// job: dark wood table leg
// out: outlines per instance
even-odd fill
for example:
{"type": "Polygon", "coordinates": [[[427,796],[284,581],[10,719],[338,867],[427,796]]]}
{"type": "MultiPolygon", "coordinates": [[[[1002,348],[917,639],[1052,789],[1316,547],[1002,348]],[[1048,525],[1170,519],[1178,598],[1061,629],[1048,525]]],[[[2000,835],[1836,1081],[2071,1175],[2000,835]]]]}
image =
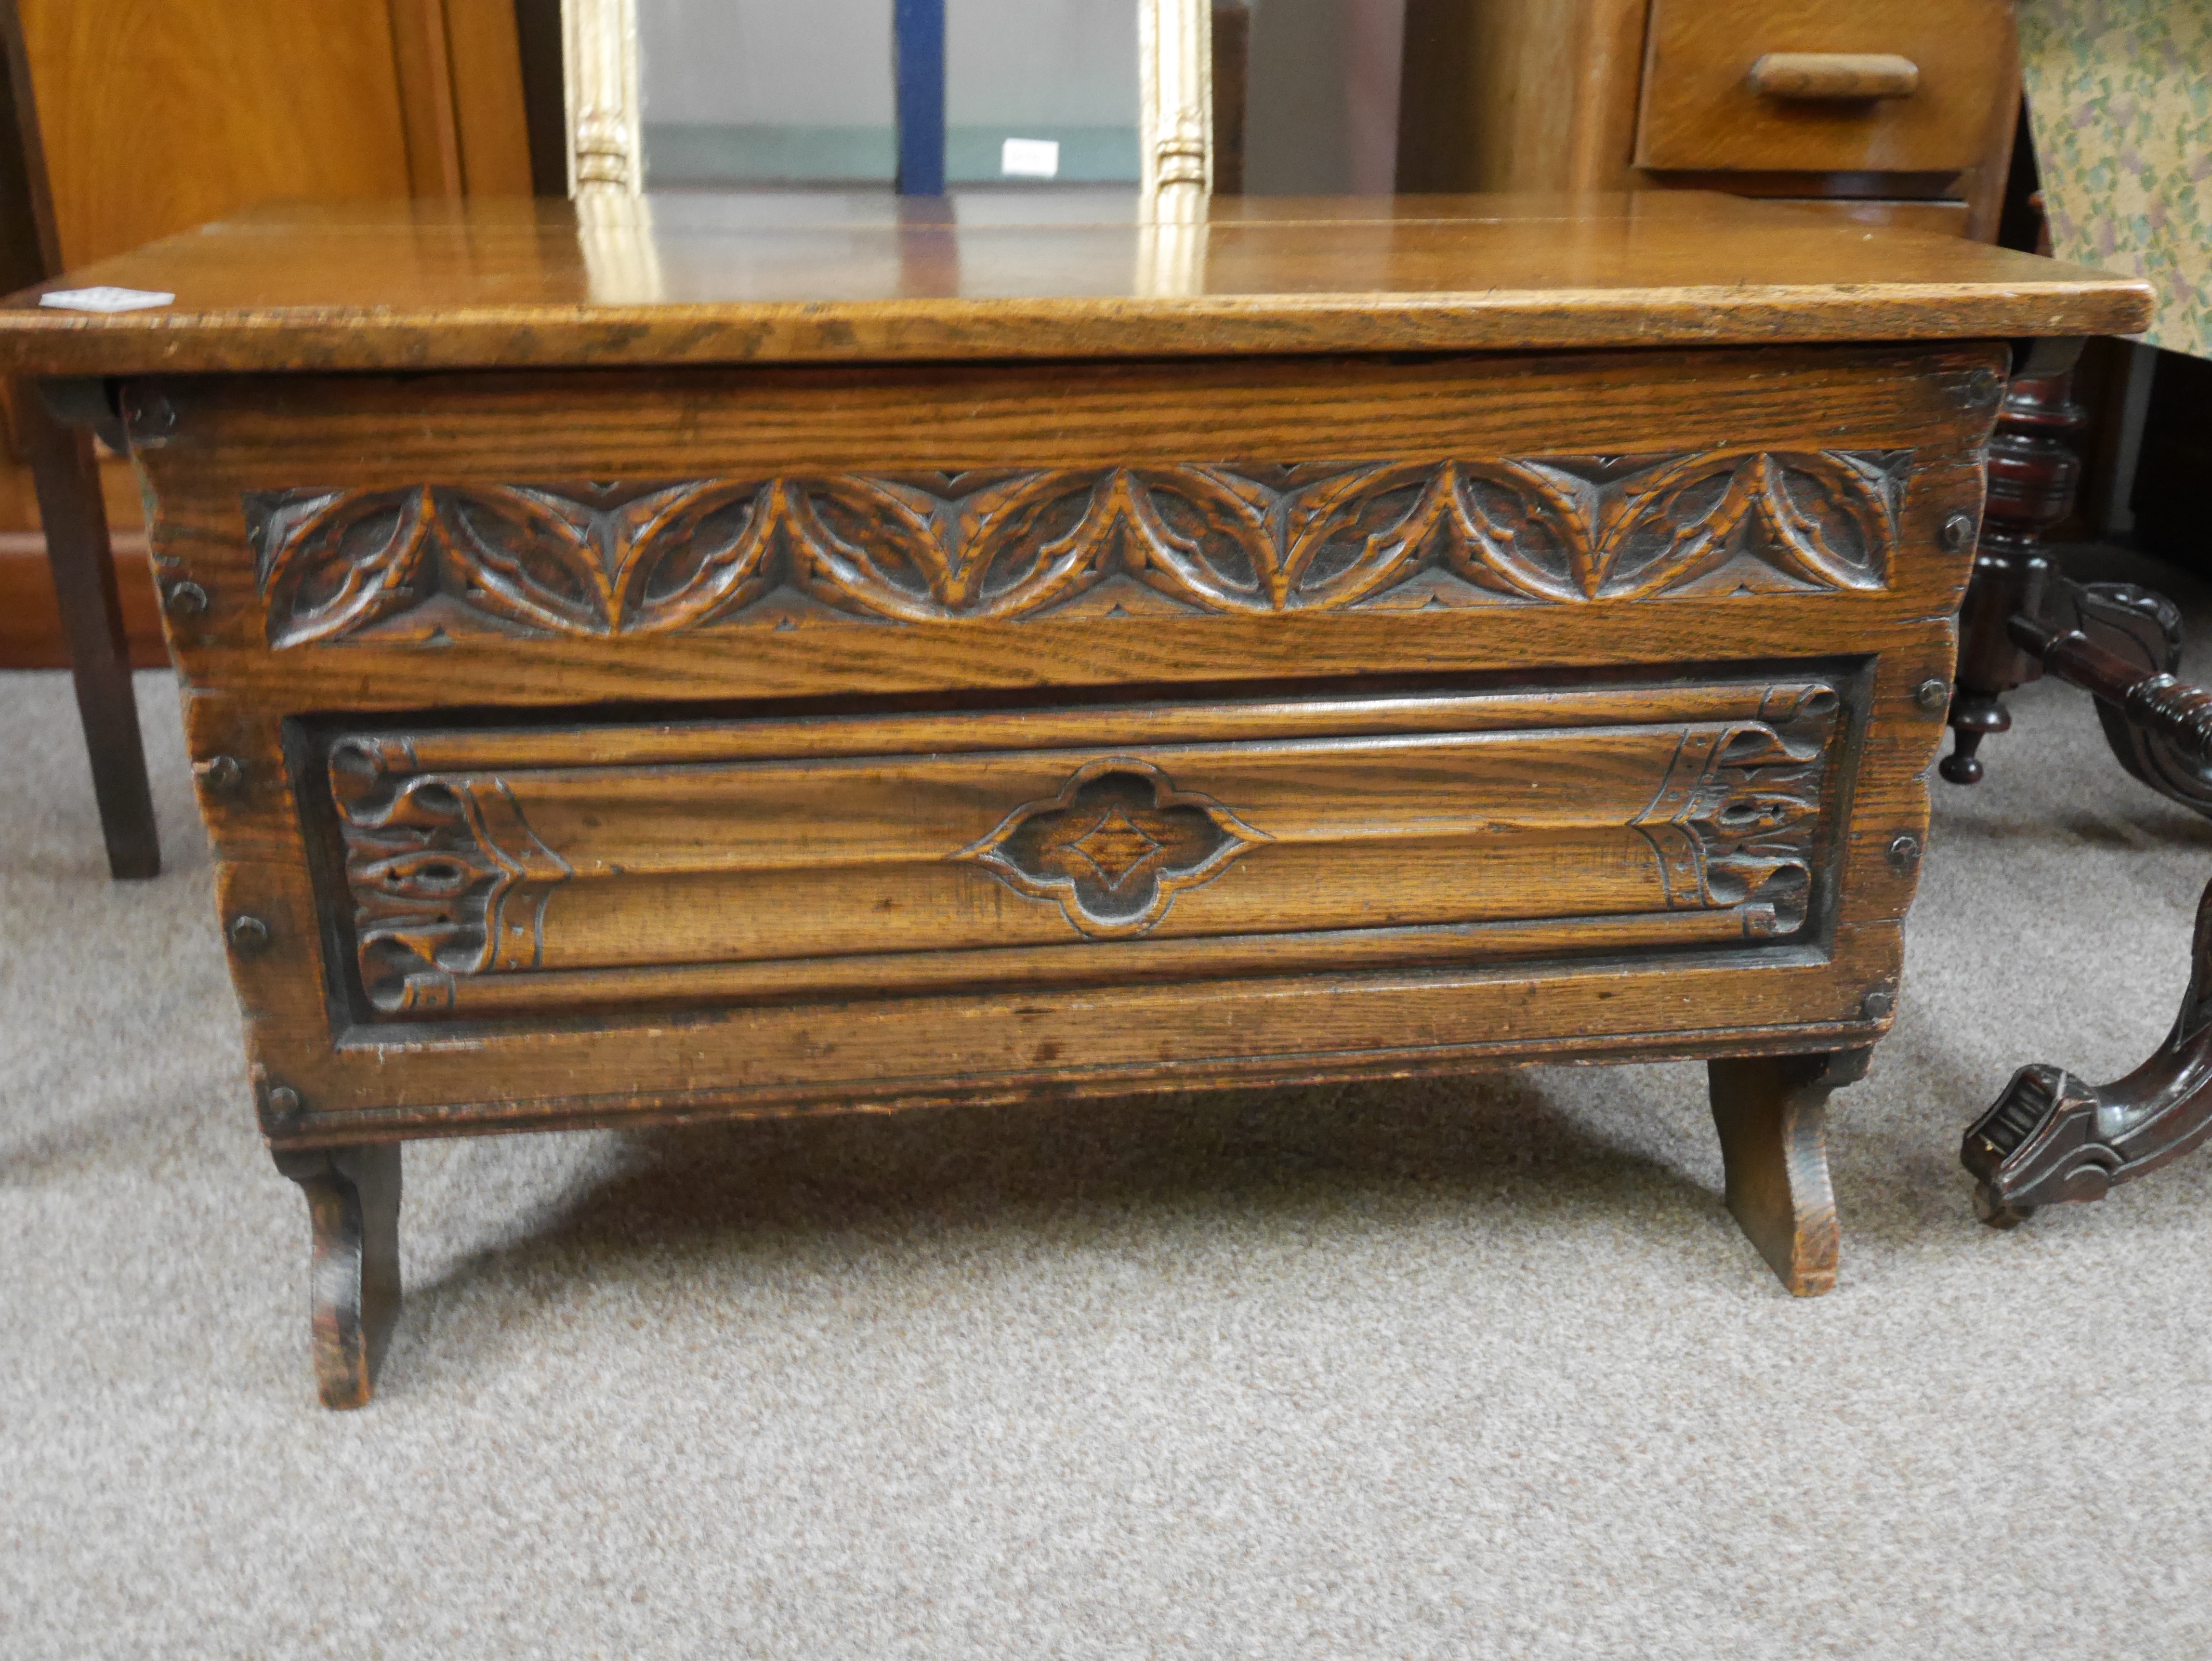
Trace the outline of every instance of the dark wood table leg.
{"type": "Polygon", "coordinates": [[[36,395],[22,395],[13,401],[16,428],[31,468],[72,669],[76,693],[112,875],[118,879],[152,879],[160,870],[160,849],[131,680],[129,653],[109,533],[90,435],[58,422],[36,395]]]}
{"type": "Polygon", "coordinates": [[[332,1409],[358,1408],[368,1403],[401,1299],[397,1235],[402,1183],[401,1144],[387,1143],[299,1151],[277,1151],[273,1154],[280,1172],[301,1185],[308,1202],[312,1231],[311,1305],[313,1361],[321,1402],[332,1409]]]}
{"type": "MultiPolygon", "coordinates": [[[[2061,1068],[2039,1063],[2019,1069],[1994,1104],[1967,1130],[1961,1148],[1962,1162],[1977,1180],[1976,1210],[1995,1226],[2011,1227],[2044,1204],[2094,1199],[2189,1152],[2212,1133],[2212,886],[2208,886],[2197,916],[2191,981],[2175,1025],[2158,1052],[2124,1078],[2106,1086],[2087,1086],[2061,1068]]],[[[2008,620],[2009,638],[2045,671],[2093,693],[2115,748],[2136,776],[2185,804],[2206,811],[2202,782],[2212,769],[2212,690],[2180,682],[2171,672],[2146,669],[2138,654],[2118,653],[2085,630],[2057,630],[2045,618],[2023,614],[2008,620]],[[2200,786],[2194,799],[2184,790],[2192,778],[2200,786]]]]}
{"type": "MultiPolygon", "coordinates": [[[[2106,670],[2109,692],[2097,694],[2096,709],[2107,744],[2129,775],[2178,804],[2212,818],[2212,754],[2189,732],[2186,716],[2191,689],[2177,678],[2183,641],[2182,618],[2174,603],[2152,590],[2124,583],[2076,583],[2062,578],[2056,591],[2046,596],[2028,643],[2033,650],[2075,636],[2119,661],[2106,670]],[[2160,687],[2168,711],[2184,717],[2180,732],[2169,731],[2145,702],[2160,687]]],[[[2052,664],[2045,671],[2074,680],[2068,670],[2052,664]]]]}
{"type": "MultiPolygon", "coordinates": [[[[2180,612],[2169,599],[2130,583],[2080,583],[2064,576],[2041,545],[2047,532],[2071,514],[2081,471],[2073,447],[2086,420],[2072,397],[2069,364],[2043,374],[2022,371],[2005,398],[1989,454],[1987,504],[1976,563],[1961,608],[1960,660],[1948,720],[1956,740],[1938,770],[1951,783],[1974,784],[1985,770],[1978,753],[1984,738],[2010,729],[2003,696],[2046,672],[2042,656],[2014,636],[2013,619],[2022,616],[2040,620],[2055,636],[2075,633],[2130,663],[2141,677],[2177,672],[2183,643],[2180,612]]],[[[2156,731],[2130,721],[2117,705],[2101,699],[2098,709],[2108,743],[2128,773],[2174,801],[2212,818],[2212,762],[2184,752],[2156,731]]]]}
{"type": "Polygon", "coordinates": [[[2136,1179],[2187,1153],[2212,1135],[2212,885],[2208,885],[2197,915],[2191,978],[2175,1025],[2157,1052],[2124,1079],[2092,1086],[2056,1065],[2036,1063],[2018,1070],[1995,1104],[1965,1134],[1961,1161],[1976,1179],[1975,1208],[1984,1222],[2011,1228],[2045,1204],[2102,1199],[2111,1188],[2136,1179]]]}
{"type": "Polygon", "coordinates": [[[1838,1272],[1839,1234],[1825,1140],[1826,1103],[1832,1091],[1863,1078],[1872,1051],[1863,1049],[1821,1054],[1718,1059],[1708,1063],[1711,1102],[1725,1162],[1725,1204],[1791,1294],[1809,1297],[1832,1290],[1838,1272]]]}
{"type": "Polygon", "coordinates": [[[2057,570],[2042,546],[2045,534],[2071,514],[2081,471],[2072,445],[2087,419],[2073,399],[2071,362],[2052,372],[2016,375],[2003,401],[1987,458],[1988,494],[1976,561],[1961,609],[1960,657],[1948,722],[1954,733],[1954,750],[1938,764],[1942,778],[1961,786],[1978,782],[1984,770],[1978,752],[1984,739],[2010,729],[2002,697],[2039,675],[2040,668],[2010,641],[2006,621],[2017,611],[2038,610],[2057,570]]]}

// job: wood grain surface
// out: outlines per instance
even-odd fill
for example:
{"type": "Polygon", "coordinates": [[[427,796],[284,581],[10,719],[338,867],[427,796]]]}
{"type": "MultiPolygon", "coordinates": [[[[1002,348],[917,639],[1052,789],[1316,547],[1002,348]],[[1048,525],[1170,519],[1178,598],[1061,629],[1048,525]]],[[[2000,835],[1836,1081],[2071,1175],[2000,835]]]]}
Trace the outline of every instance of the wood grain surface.
{"type": "Polygon", "coordinates": [[[1995,240],[2020,102],[2020,71],[2010,7],[1992,0],[1922,0],[1917,5],[1747,0],[1655,5],[1651,0],[1410,0],[1398,175],[1402,188],[1424,190],[1699,189],[1779,198],[1948,203],[1950,213],[1877,220],[1995,240]],[[1896,91],[1902,62],[1932,75],[1895,106],[1862,97],[1808,100],[1762,94],[1751,83],[1759,59],[1789,53],[1823,59],[1794,84],[1843,92],[1896,91]],[[1836,59],[1889,57],[1892,77],[1852,80],[1836,59]]]}
{"type": "Polygon", "coordinates": [[[343,881],[323,902],[352,945],[363,1014],[516,1014],[781,992],[779,966],[809,992],[890,993],[920,984],[1026,985],[1220,973],[1226,964],[1383,964],[1698,941],[1786,939],[1807,928],[1827,852],[1820,809],[1854,684],[1755,680],[1708,686],[1131,708],[658,727],[341,730],[319,738],[344,850],[343,881]],[[1542,922],[1503,939],[1466,924],[1542,922]],[[1124,952],[1136,940],[1186,942],[1182,950],[1124,952]]]}
{"type": "Polygon", "coordinates": [[[292,195],[400,197],[410,181],[389,0],[329,0],[310,9],[281,0],[222,0],[222,3],[178,3],[178,0],[16,0],[36,93],[63,261],[72,266],[104,259],[258,200],[292,195]]]}
{"type": "Polygon", "coordinates": [[[1840,1232],[1826,1159],[1824,1114],[1832,1091],[1864,1076],[1871,1052],[1862,1048],[1838,1052],[1717,1059],[1709,1063],[1709,1096],[1723,1153],[1726,1205],[1792,1296],[1823,1295],[1836,1284],[1840,1232]]]}
{"type": "MultiPolygon", "coordinates": [[[[1886,1025],[1937,737],[2003,350],[1966,344],[1354,359],[143,379],[124,398],[155,508],[159,581],[198,593],[165,617],[190,684],[186,713],[268,1131],[288,1147],[540,1125],[1465,1068],[1528,1059],[1756,1053],[1863,1045],[1886,1025]],[[1890,458],[1895,484],[1872,581],[1437,607],[944,618],[894,625],[834,612],[731,630],[359,633],[278,651],[249,502],[289,490],[475,490],[517,482],[1169,467],[1366,454],[1417,469],[1530,457],[1697,455],[1757,437],[1762,445],[1890,458]],[[330,769],[335,739],[402,743],[403,768],[532,831],[566,865],[536,967],[458,975],[449,1006],[379,1009],[361,967],[361,907],[380,878],[330,769]],[[1740,720],[1777,684],[1817,683],[1842,693],[1812,786],[1811,843],[1759,855],[1809,872],[1802,924],[1747,937],[1741,900],[1680,906],[1643,829],[1692,733],[1740,720]],[[1109,873],[1152,860],[1158,875],[1203,878],[1166,894],[1072,893],[1079,855],[1109,873]],[[1215,867],[1202,824],[1218,809],[1249,839],[1215,867]],[[1099,774],[1115,776],[1112,802],[1080,794],[1099,774]]],[[[343,589],[383,545],[373,535],[326,550],[311,592],[343,589]]],[[[444,917],[401,909],[400,930],[466,953],[444,917]]],[[[462,860],[416,873],[461,904],[475,879],[462,860]]],[[[523,890],[555,869],[501,830],[489,844],[515,856],[523,890]]]]}
{"type": "Polygon", "coordinates": [[[1802,100],[1850,101],[1911,96],[1919,89],[1919,66],[1910,58],[1896,53],[1831,52],[1766,52],[1754,61],[1747,78],[1752,89],[1763,97],[1802,100]]]}
{"type": "Polygon", "coordinates": [[[1729,449],[1672,456],[1289,462],[1269,469],[1208,465],[743,478],[635,484],[608,481],[494,487],[258,492],[245,503],[272,647],[288,648],[359,636],[443,642],[465,634],[606,636],[847,617],[890,623],[1152,613],[1249,615],[1370,606],[1401,609],[1870,587],[1886,581],[1903,461],[1892,454],[1729,449]]]}
{"type": "Polygon", "coordinates": [[[567,204],[519,202],[272,208],[70,272],[60,281],[175,292],[174,307],[107,316],[42,310],[30,291],[0,306],[0,368],[35,374],[676,364],[809,361],[1104,357],[1979,338],[2134,332],[2148,324],[2150,291],[2140,282],[1936,236],[1830,224],[1788,209],[1672,192],[1621,198],[1400,198],[1374,202],[1220,198],[1200,225],[1153,225],[1080,197],[1018,210],[932,203],[896,222],[891,207],[860,199],[653,198],[627,222],[579,226],[567,204]]]}
{"type": "MultiPolygon", "coordinates": [[[[122,377],[112,391],[152,510],[151,561],[174,654],[263,1132],[312,1200],[324,1399],[357,1404],[370,1389],[398,1168],[372,1147],[415,1136],[1462,1070],[1528,1062],[1863,1053],[1892,1019],[1991,429],[2012,336],[2134,325],[2142,287],[1955,243],[1680,196],[1654,204],[1217,203],[1203,224],[1154,225],[1066,197],[1022,208],[804,198],[647,203],[623,222],[582,224],[542,205],[262,214],[74,277],[176,290],[176,307],[100,319],[0,308],[0,348],[33,372],[122,377]]],[[[1823,1290],[1837,1256],[1816,1100],[1789,1070],[1738,1061],[1714,1080],[1732,1208],[1794,1292],[1823,1290]]]]}
{"type": "MultiPolygon", "coordinates": [[[[2010,6],[2002,0],[1652,0],[1636,161],[1649,169],[1963,173],[1984,159],[1991,124],[2013,119],[2001,104],[2011,78],[1996,69],[2011,39],[2010,6]],[[1775,58],[1903,58],[1911,72],[1909,95],[1844,95],[1812,96],[1809,85],[1784,94],[1755,73],[1759,60],[1775,58]]],[[[1882,84],[1893,94],[1902,76],[1882,84]]]]}
{"type": "MultiPolygon", "coordinates": [[[[1200,454],[1222,465],[1272,468],[1307,455],[1386,453],[1407,466],[1535,454],[1701,454],[1758,431],[1783,453],[1832,443],[1857,456],[1922,450],[1929,431],[1992,420],[2003,386],[1990,348],[1512,356],[1404,362],[1309,359],[1178,364],[799,368],[574,375],[184,379],[135,383],[126,395],[132,443],[161,518],[153,546],[162,585],[190,581],[208,603],[168,621],[173,645],[198,688],[252,689],[300,709],[405,709],[431,703],[560,703],[629,698],[821,697],[882,691],[1498,668],[1565,661],[1623,661],[1613,636],[1643,624],[1700,635],[1699,657],[1724,657],[1774,618],[1802,614],[1805,598],[1755,581],[1640,606],[1638,587],[1622,584],[1581,603],[1453,607],[1249,608],[1243,613],[946,618],[894,630],[833,611],[750,630],[737,652],[710,630],[448,630],[352,635],[338,648],[270,654],[296,602],[269,585],[248,516],[252,502],[283,490],[500,485],[551,470],[584,479],[873,468],[898,474],[1176,465],[1200,454]],[[1496,642],[1471,662],[1464,642],[1496,642]]],[[[1907,551],[1935,545],[1939,496],[1977,511],[1979,469],[1970,461],[1932,465],[1923,453],[1897,486],[1895,537],[1907,551]]],[[[353,545],[360,563],[322,568],[309,599],[371,581],[386,545],[374,534],[353,545]]],[[[1908,576],[1897,593],[1941,603],[1908,576]]],[[[1723,472],[1705,487],[1717,502],[1729,482],[1723,472]]]]}
{"type": "Polygon", "coordinates": [[[1398,187],[1410,192],[1619,191],[1629,186],[1649,0],[1407,0],[1398,168],[1398,187]]]}
{"type": "Polygon", "coordinates": [[[1895,228],[1960,238],[1972,234],[1973,206],[1966,200],[1952,198],[1832,198],[1784,199],[1787,205],[1817,213],[1832,220],[1871,227],[1895,228]]]}
{"type": "Polygon", "coordinates": [[[263,200],[527,192],[530,186],[514,10],[507,0],[321,0],[311,8],[271,0],[11,0],[20,15],[30,79],[35,88],[62,263],[82,266],[263,200]]]}

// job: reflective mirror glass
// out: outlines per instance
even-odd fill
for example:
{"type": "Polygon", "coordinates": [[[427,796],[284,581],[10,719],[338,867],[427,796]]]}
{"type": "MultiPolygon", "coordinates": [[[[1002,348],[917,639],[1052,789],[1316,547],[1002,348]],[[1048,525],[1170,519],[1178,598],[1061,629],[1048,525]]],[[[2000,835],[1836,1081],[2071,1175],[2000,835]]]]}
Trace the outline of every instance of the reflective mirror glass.
{"type": "Polygon", "coordinates": [[[1138,24],[1133,0],[946,0],[946,174],[950,186],[1036,182],[1134,185],[1139,180],[1138,24]]]}
{"type": "MultiPolygon", "coordinates": [[[[892,0],[638,0],[639,64],[647,190],[890,186],[897,168],[892,0]]],[[[1133,0],[945,0],[946,183],[954,186],[1135,183],[1139,179],[1137,12],[1133,0]]]]}
{"type": "Polygon", "coordinates": [[[656,191],[796,186],[890,185],[896,172],[891,0],[638,0],[639,69],[647,189],[656,191]]]}

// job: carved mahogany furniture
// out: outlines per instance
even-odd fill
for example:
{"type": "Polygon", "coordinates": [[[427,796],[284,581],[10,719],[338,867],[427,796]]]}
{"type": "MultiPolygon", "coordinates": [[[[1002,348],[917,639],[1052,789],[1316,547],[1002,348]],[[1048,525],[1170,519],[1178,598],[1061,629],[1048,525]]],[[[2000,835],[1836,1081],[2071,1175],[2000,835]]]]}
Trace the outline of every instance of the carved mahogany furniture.
{"type": "MultiPolygon", "coordinates": [[[[2182,649],[2182,614],[2165,595],[2130,583],[2078,583],[2064,575],[2044,546],[2048,534],[2071,514],[2082,467],[2075,447],[2087,418],[2072,398],[2070,356],[2052,363],[2029,362],[2008,389],[1990,446],[1988,502],[1975,564],[1962,609],[1960,667],[1949,720],[1955,742],[1938,769],[1949,782],[1972,786],[1984,776],[1979,749],[1985,738],[2011,729],[2003,697],[2050,671],[2087,686],[2045,657],[2039,642],[2077,633],[2128,666],[2130,681],[2163,676],[2172,684],[2182,649]]],[[[2212,817],[2212,761],[2160,722],[2131,719],[2126,700],[2090,686],[2098,697],[2100,721],[2116,757],[2130,775],[2180,805],[2212,817]]]]}
{"type": "Polygon", "coordinates": [[[144,481],[264,1134],[311,1200],[315,1357],[325,1402],[361,1403],[397,1302],[398,1143],[413,1136],[1664,1057],[1708,1057],[1731,1211],[1793,1293],[1826,1290],[1838,1261],[1821,1113],[1891,1020],[1983,478],[2009,338],[2137,327],[2142,285],[1951,240],[1865,233],[1716,198],[1212,203],[1200,222],[975,223],[855,204],[692,199],[580,228],[563,205],[269,211],[70,276],[177,294],[173,309],[96,319],[0,307],[0,362],[106,390],[144,481]]]}
{"type": "MultiPolygon", "coordinates": [[[[2212,885],[2207,885],[2196,920],[2191,979],[2174,1025],[2159,1051],[2124,1079],[2102,1086],[2089,1086],[2060,1068],[2040,1062],[2022,1068],[1963,1138],[1961,1160],[1977,1179],[1977,1213],[1996,1227],[2013,1227],[2044,1204],[2094,1200],[2182,1156],[2212,1135],[2212,885]]],[[[2124,585],[2071,585],[2053,593],[2043,569],[2031,567],[2017,611],[2006,621],[2008,641],[2023,662],[2093,693],[2110,745],[2131,775],[2180,803],[2212,816],[2212,690],[2182,682],[2170,671],[2179,641],[2171,603],[2124,585]]]]}
{"type": "MultiPolygon", "coordinates": [[[[2070,515],[2081,471],[2075,444],[2087,422],[2071,393],[2072,354],[2044,345],[2012,380],[1990,447],[1989,499],[1977,557],[1962,610],[1960,669],[1948,719],[1956,743],[1938,770],[1953,784],[1974,785],[1984,774],[1978,751],[1984,738],[2010,730],[2004,696],[2048,672],[2093,693],[2107,742],[2128,774],[2179,804],[2212,818],[2212,694],[2178,679],[2183,633],[2179,610],[2162,594],[2130,584],[2076,582],[2065,575],[2043,546],[2049,533],[2070,515]]],[[[2011,1228],[2047,1203],[2092,1201],[2189,1153],[2212,1134],[2212,887],[2208,887],[2197,922],[2191,981],[2174,1026],[2158,1051],[2124,1079],[2094,1086],[2047,1062],[2022,1067],[1962,1139],[1961,1161],[1976,1180],[1976,1211],[1992,1226],[2011,1228]]]]}
{"type": "MultiPolygon", "coordinates": [[[[2003,696],[2051,671],[2074,681],[2034,643],[2077,632],[2130,666],[2131,679],[2173,676],[2181,659],[2182,623],[2179,609],[2162,594],[2128,583],[2079,583],[2065,576],[2045,547],[2045,537],[2072,512],[2081,466],[2074,446],[2086,418],[2070,393],[2070,366],[2041,369],[2032,362],[2008,390],[1990,447],[1987,511],[1964,604],[1957,687],[1948,719],[1955,741],[1938,770],[1949,782],[1972,786],[1984,776],[1979,749],[1985,738],[2010,731],[2003,696]]],[[[2115,756],[2131,776],[2181,805],[2212,816],[2212,764],[2159,724],[2130,720],[2125,702],[2098,694],[2100,721],[2115,756]]]]}

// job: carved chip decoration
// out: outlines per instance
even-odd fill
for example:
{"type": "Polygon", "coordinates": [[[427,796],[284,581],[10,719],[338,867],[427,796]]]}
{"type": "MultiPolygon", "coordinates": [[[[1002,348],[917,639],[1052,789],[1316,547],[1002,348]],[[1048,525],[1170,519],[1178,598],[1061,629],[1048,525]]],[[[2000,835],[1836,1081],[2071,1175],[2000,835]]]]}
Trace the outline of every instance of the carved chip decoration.
{"type": "Polygon", "coordinates": [[[1824,682],[1778,684],[1765,691],[1759,720],[1686,727],[1667,776],[1649,806],[1632,822],[1658,856],[1670,909],[1741,909],[1747,935],[1770,938],[1795,933],[1806,921],[1812,890],[1814,834],[1818,824],[1829,740],[1842,706],[1838,692],[1824,682]]]}
{"type": "Polygon", "coordinates": [[[1176,894],[1213,880],[1245,853],[1270,839],[1209,796],[1176,789],[1166,774],[1145,761],[1109,757],[1079,769],[1055,797],[1018,806],[990,834],[950,856],[980,867],[1020,895],[1057,904],[1070,925],[1090,939],[1125,938],[1146,933],[1166,916],[1176,894]]]}
{"type": "MultiPolygon", "coordinates": [[[[465,986],[476,1000],[493,979],[548,970],[548,908],[580,871],[530,823],[522,802],[533,790],[528,776],[421,766],[409,738],[371,733],[335,738],[327,755],[361,991],[379,1015],[416,1018],[455,1009],[465,986]]],[[[1741,715],[1634,728],[1660,741],[1656,786],[1640,808],[1621,804],[1596,821],[1632,830],[1649,847],[1666,910],[1732,913],[1746,938],[1771,940],[1796,934],[1812,915],[1831,757],[1845,706],[1835,685],[1821,678],[1767,683],[1741,715]]],[[[1010,804],[987,835],[939,855],[1033,902],[1055,906],[1076,934],[1096,942],[1134,939],[1158,928],[1182,894],[1218,879],[1275,837],[1212,796],[1182,787],[1153,761],[1110,754],[1075,766],[1053,794],[1010,804]]],[[[621,873],[601,860],[582,861],[591,876],[621,873]]]]}
{"type": "Polygon", "coordinates": [[[1547,604],[1881,589],[1895,540],[1903,454],[1731,450],[1686,456],[1322,463],[1273,467],[1192,465],[910,474],[753,477],[659,484],[562,484],[258,492],[243,502],[273,647],[355,637],[424,641],[468,634],[585,637],[839,619],[892,624],[1153,612],[1263,615],[1353,608],[1547,604]]]}
{"type": "Polygon", "coordinates": [[[417,771],[405,740],[355,738],[333,746],[329,770],[346,852],[346,879],[355,902],[355,934],[363,989],[373,1005],[385,1013],[443,1008],[453,1002],[454,977],[542,966],[545,912],[553,888],[574,876],[573,867],[532,830],[509,788],[496,776],[417,771]]]}

